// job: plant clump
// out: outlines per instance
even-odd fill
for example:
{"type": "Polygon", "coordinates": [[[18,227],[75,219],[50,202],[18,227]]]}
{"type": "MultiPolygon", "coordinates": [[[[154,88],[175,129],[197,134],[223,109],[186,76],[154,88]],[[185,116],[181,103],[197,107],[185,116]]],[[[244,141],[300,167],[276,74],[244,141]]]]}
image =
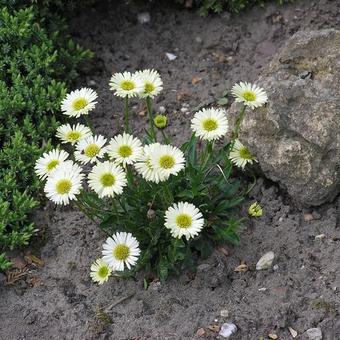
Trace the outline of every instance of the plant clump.
{"type": "MultiPolygon", "coordinates": [[[[262,88],[246,83],[236,84],[233,88],[234,97],[242,104],[231,139],[223,144],[230,128],[226,111],[219,108],[204,108],[194,114],[191,123],[191,137],[180,146],[172,145],[164,130],[164,124],[159,124],[160,119],[155,119],[151,100],[164,89],[160,74],[152,69],[133,73],[127,72],[114,74],[109,82],[114,94],[124,99],[124,132],[110,139],[97,134],[92,129],[91,134],[79,133],[75,145],[73,139],[67,139],[61,131],[70,131],[71,125],[67,124],[59,128],[57,135],[68,148],[69,157],[61,159],[59,149],[54,150],[56,166],[50,171],[46,166],[43,172],[38,166],[48,158],[49,162],[54,162],[49,153],[37,161],[37,172],[42,179],[46,178],[45,193],[54,203],[64,205],[74,202],[81,211],[110,235],[103,244],[102,257],[96,260],[91,268],[91,279],[100,284],[106,282],[109,275],[130,275],[141,269],[154,274],[165,280],[170,273],[177,273],[184,268],[195,269],[196,258],[208,256],[216,244],[224,242],[239,243],[239,233],[243,220],[239,218],[238,207],[243,200],[247,189],[246,185],[232,175],[234,164],[241,169],[255,161],[249,150],[240,152],[242,143],[237,139],[246,110],[265,104],[267,97],[262,88]],[[129,100],[132,96],[146,101],[149,119],[149,126],[143,141],[133,135],[130,129],[130,117],[129,100]],[[157,127],[162,131],[162,139],[157,138],[157,127]]],[[[73,99],[67,104],[72,108],[84,92],[80,88],[66,97],[73,99]]],[[[256,217],[260,215],[259,209],[253,206],[250,210],[256,217]]],[[[88,116],[96,105],[79,114],[88,116]]],[[[74,130],[80,129],[78,125],[73,125],[74,130]]],[[[83,125],[80,130],[89,132],[83,125]]],[[[93,98],[98,96],[91,89],[93,98]]]]}

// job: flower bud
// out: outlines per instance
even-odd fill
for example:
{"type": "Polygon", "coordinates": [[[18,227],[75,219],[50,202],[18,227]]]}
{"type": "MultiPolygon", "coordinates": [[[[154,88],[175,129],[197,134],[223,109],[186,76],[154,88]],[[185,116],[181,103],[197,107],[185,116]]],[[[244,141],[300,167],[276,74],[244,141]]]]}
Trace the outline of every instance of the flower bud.
{"type": "Polygon", "coordinates": [[[251,204],[248,210],[248,214],[252,217],[261,217],[263,213],[262,207],[256,202],[252,204],[251,204]]]}
{"type": "Polygon", "coordinates": [[[161,114],[157,115],[154,119],[154,123],[157,128],[162,129],[166,127],[167,123],[167,117],[164,115],[159,115],[161,114]]]}

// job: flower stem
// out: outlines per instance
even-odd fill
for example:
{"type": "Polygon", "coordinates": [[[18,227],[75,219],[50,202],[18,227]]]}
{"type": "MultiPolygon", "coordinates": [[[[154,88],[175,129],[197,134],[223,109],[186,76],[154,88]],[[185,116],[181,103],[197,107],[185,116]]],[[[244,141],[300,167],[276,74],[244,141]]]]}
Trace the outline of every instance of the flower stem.
{"type": "Polygon", "coordinates": [[[134,181],[133,176],[132,168],[127,164],[126,164],[125,168],[127,176],[128,182],[131,186],[132,185],[134,181]]]}
{"type": "Polygon", "coordinates": [[[235,127],[235,128],[232,134],[232,138],[228,154],[229,155],[231,151],[232,151],[235,144],[236,140],[238,137],[240,128],[246,112],[246,106],[244,105],[241,110],[236,120],[235,127]]]}
{"type": "Polygon", "coordinates": [[[168,183],[165,183],[163,187],[162,193],[163,199],[166,204],[165,206],[168,207],[172,204],[174,199],[173,196],[173,195],[169,187],[168,183]]]}
{"type": "Polygon", "coordinates": [[[154,125],[153,115],[152,108],[152,99],[149,97],[147,97],[146,100],[147,109],[149,118],[149,133],[153,142],[156,142],[156,135],[154,125]]]}
{"type": "Polygon", "coordinates": [[[204,169],[206,166],[211,155],[210,154],[213,147],[214,143],[210,141],[207,141],[202,152],[201,157],[201,169],[204,169]]]}
{"type": "Polygon", "coordinates": [[[130,132],[129,123],[129,99],[127,95],[125,98],[124,119],[124,131],[125,133],[129,133],[130,132]]]}

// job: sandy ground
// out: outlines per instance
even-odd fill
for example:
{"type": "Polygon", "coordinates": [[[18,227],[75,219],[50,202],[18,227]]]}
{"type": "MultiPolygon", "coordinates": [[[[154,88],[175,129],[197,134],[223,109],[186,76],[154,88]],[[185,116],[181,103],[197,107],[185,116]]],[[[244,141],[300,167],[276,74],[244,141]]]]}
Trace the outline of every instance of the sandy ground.
{"type": "MultiPolygon", "coordinates": [[[[196,274],[184,273],[179,277],[172,277],[165,283],[153,282],[146,291],[143,286],[143,272],[134,280],[111,279],[109,283],[100,287],[93,284],[89,277],[89,265],[99,255],[104,234],[81,214],[70,208],[56,209],[50,205],[36,214],[37,225],[41,229],[40,236],[32,246],[15,255],[15,269],[21,276],[11,275],[16,282],[8,284],[5,276],[0,275],[0,339],[194,339],[198,329],[204,328],[204,338],[218,338],[216,331],[226,320],[235,323],[239,329],[233,339],[249,340],[266,339],[269,333],[275,333],[282,339],[292,339],[287,327],[297,330],[300,339],[305,339],[304,331],[312,327],[320,327],[326,340],[340,339],[340,307],[339,240],[340,199],[311,211],[297,209],[274,184],[260,179],[249,199],[259,201],[265,210],[264,216],[247,224],[240,247],[224,246],[229,255],[217,250],[207,261],[200,263],[196,274]],[[274,269],[255,271],[256,262],[267,250],[275,253],[274,269]],[[250,268],[242,274],[233,270],[243,262],[250,268]],[[37,256],[43,263],[34,258],[30,254],[37,256]]],[[[96,58],[85,66],[79,84],[94,87],[100,93],[100,102],[94,115],[94,124],[98,132],[111,136],[120,130],[122,106],[109,90],[108,83],[111,73],[115,71],[155,68],[161,72],[166,88],[154,107],[164,106],[170,119],[171,129],[177,144],[188,135],[191,110],[201,104],[211,102],[235,82],[242,80],[254,81],[263,67],[288,37],[300,29],[314,29],[340,26],[340,1],[309,1],[305,0],[283,7],[269,5],[262,9],[258,8],[234,18],[227,14],[201,18],[194,13],[165,6],[134,7],[101,5],[83,13],[71,23],[73,35],[81,44],[95,51],[96,58]],[[150,23],[143,25],[137,22],[137,14],[147,10],[151,15],[150,23]],[[174,62],[167,59],[165,52],[176,54],[174,62]]],[[[135,106],[134,131],[140,135],[147,123],[143,106],[136,101],[135,106]]]]}

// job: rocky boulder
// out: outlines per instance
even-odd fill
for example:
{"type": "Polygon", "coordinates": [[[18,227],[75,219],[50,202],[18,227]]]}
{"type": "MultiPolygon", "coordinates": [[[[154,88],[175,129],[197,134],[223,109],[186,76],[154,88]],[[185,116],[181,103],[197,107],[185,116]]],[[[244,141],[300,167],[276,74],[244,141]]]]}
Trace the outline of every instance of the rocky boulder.
{"type": "Polygon", "coordinates": [[[297,32],[263,71],[257,84],[266,90],[269,98],[267,106],[248,113],[242,126],[240,138],[257,157],[260,165],[265,175],[285,188],[294,200],[305,206],[319,205],[335,197],[340,189],[340,177],[339,173],[340,161],[340,31],[330,30],[297,32]]]}

